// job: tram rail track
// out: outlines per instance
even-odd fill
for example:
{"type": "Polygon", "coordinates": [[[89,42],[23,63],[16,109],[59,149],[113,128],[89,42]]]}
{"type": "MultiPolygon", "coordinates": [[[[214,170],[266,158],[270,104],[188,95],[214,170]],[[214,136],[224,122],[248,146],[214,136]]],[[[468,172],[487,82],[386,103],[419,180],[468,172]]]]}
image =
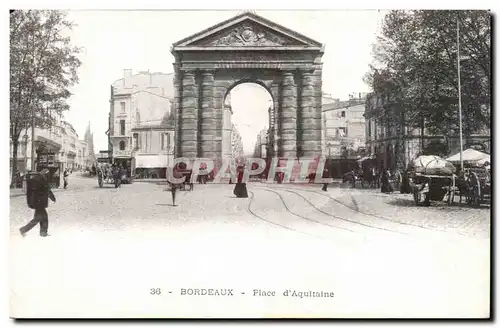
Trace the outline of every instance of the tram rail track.
{"type": "MultiPolygon", "coordinates": [[[[417,228],[429,231],[445,233],[448,233],[448,231],[440,229],[437,229],[420,225],[410,223],[406,222],[396,221],[386,217],[379,215],[359,210],[358,208],[352,207],[331,196],[315,190],[309,190],[305,188],[301,189],[297,188],[291,188],[293,189],[279,187],[275,189],[285,190],[299,195],[304,198],[303,196],[298,194],[295,190],[303,191],[305,192],[317,194],[324,197],[328,198],[338,204],[349,209],[354,212],[370,217],[392,223],[393,224],[397,224],[414,228],[417,228]]],[[[463,236],[464,234],[458,231],[453,232],[463,236]]]]}
{"type": "MultiPolygon", "coordinates": [[[[327,216],[335,218],[353,224],[366,227],[366,228],[375,229],[398,234],[406,235],[408,234],[400,231],[382,227],[380,227],[357,221],[348,219],[349,218],[339,216],[325,211],[319,208],[309,200],[302,195],[293,190],[284,188],[276,188],[273,190],[283,190],[294,194],[298,196],[312,207],[317,211],[327,216]]],[[[321,196],[327,196],[322,194],[318,192],[321,196]]],[[[351,210],[355,210],[352,207],[351,210]]],[[[316,192],[314,191],[308,191],[311,192],[316,192]]],[[[353,230],[348,229],[352,232],[353,230]]],[[[336,199],[331,198],[334,200],[336,199]]],[[[264,190],[266,189],[261,189],[264,190]]]]}
{"type": "Polygon", "coordinates": [[[310,218],[306,217],[302,215],[298,214],[290,209],[283,197],[283,196],[274,190],[267,189],[263,188],[256,188],[254,189],[270,192],[276,194],[280,199],[283,205],[288,212],[297,217],[301,219],[315,223],[333,228],[339,229],[352,232],[357,232],[353,230],[343,227],[341,227],[334,225],[310,218]]]}
{"type": "Polygon", "coordinates": [[[325,239],[319,236],[310,234],[278,223],[274,222],[263,217],[254,212],[251,207],[253,202],[255,198],[255,193],[251,191],[247,191],[249,192],[251,196],[247,206],[247,212],[254,217],[267,223],[281,228],[301,234],[307,235],[307,236],[316,238],[325,239]]]}

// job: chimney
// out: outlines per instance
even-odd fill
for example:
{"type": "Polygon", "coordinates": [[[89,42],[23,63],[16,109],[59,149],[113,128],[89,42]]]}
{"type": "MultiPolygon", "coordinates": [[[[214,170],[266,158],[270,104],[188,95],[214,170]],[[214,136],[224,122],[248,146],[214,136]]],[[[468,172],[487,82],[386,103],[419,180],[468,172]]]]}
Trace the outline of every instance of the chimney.
{"type": "Polygon", "coordinates": [[[126,88],[130,86],[131,82],[132,73],[132,69],[124,69],[124,79],[123,86],[126,88]]]}

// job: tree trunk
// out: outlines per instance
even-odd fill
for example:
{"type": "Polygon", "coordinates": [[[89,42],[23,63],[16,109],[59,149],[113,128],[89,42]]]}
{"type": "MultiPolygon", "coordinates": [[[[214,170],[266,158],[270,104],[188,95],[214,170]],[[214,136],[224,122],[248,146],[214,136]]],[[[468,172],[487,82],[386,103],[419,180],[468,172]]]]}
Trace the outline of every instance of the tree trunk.
{"type": "Polygon", "coordinates": [[[17,162],[17,157],[19,142],[19,140],[13,140],[12,143],[12,161],[11,165],[12,169],[11,174],[11,181],[10,188],[14,188],[16,183],[17,162]]]}

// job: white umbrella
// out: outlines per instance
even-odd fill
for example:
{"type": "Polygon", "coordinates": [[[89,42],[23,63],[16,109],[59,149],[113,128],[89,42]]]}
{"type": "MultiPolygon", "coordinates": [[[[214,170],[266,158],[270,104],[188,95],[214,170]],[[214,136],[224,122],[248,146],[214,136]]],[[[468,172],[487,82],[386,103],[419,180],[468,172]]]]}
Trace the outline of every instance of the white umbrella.
{"type": "MultiPolygon", "coordinates": [[[[462,152],[462,159],[464,162],[468,162],[475,163],[480,161],[484,164],[485,161],[490,161],[490,155],[484,153],[471,148],[467,149],[462,152]]],[[[446,160],[453,163],[460,163],[460,153],[458,153],[454,155],[447,158],[446,160]]]]}

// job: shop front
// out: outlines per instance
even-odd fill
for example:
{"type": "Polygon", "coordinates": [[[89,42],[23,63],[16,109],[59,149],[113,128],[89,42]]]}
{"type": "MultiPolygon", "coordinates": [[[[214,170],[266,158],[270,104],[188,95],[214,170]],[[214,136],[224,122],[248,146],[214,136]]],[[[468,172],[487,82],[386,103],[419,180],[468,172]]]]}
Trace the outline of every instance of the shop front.
{"type": "Polygon", "coordinates": [[[140,154],[135,157],[136,159],[136,169],[135,173],[138,179],[166,179],[166,169],[168,166],[173,164],[173,158],[170,160],[168,155],[140,155],[140,154]]]}

